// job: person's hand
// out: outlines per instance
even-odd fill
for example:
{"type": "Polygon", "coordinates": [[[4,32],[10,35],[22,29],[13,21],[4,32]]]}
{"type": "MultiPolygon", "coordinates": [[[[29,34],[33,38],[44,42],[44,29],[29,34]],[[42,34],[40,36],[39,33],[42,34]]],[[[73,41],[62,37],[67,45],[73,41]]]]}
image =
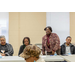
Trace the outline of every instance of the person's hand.
{"type": "Polygon", "coordinates": [[[1,55],[4,56],[6,55],[2,53],[1,55]]]}
{"type": "Polygon", "coordinates": [[[52,51],[52,55],[54,55],[54,53],[56,52],[52,51]]]}
{"type": "Polygon", "coordinates": [[[44,56],[45,54],[45,52],[41,52],[43,53],[44,56]]]}

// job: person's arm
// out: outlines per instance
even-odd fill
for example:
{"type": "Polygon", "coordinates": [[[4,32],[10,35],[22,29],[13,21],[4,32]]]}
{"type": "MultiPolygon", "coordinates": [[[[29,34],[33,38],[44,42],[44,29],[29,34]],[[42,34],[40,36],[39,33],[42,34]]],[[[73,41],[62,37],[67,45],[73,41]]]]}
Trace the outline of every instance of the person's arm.
{"type": "Polygon", "coordinates": [[[61,45],[60,54],[63,55],[62,51],[62,47],[61,45]]]}
{"type": "Polygon", "coordinates": [[[42,54],[45,55],[45,50],[44,43],[44,39],[42,37],[42,54]]]}
{"type": "Polygon", "coordinates": [[[73,54],[75,54],[75,45],[73,48],[73,54]]]}
{"type": "Polygon", "coordinates": [[[5,56],[12,56],[14,52],[13,48],[11,44],[8,44],[7,46],[8,50],[9,51],[5,53],[5,56]]]}
{"type": "Polygon", "coordinates": [[[21,46],[19,50],[18,57],[23,51],[23,46],[21,46]]]}
{"type": "Polygon", "coordinates": [[[55,34],[55,45],[52,51],[53,52],[54,52],[59,49],[61,48],[60,45],[60,40],[57,34],[55,34]]]}

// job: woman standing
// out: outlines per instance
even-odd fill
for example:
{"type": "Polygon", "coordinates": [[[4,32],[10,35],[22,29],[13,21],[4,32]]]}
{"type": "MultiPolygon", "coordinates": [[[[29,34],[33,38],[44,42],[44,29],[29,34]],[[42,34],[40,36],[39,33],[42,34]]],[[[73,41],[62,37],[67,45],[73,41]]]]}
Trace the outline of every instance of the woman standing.
{"type": "Polygon", "coordinates": [[[23,52],[24,48],[28,45],[30,45],[30,38],[28,37],[24,37],[23,41],[23,45],[21,45],[19,51],[18,56],[23,52]]]}
{"type": "Polygon", "coordinates": [[[45,54],[45,50],[47,53],[47,55],[54,55],[54,54],[56,51],[59,56],[60,52],[60,40],[57,34],[56,33],[52,33],[52,28],[49,26],[44,29],[46,31],[46,35],[43,36],[42,41],[42,52],[44,56],[45,54]]]}

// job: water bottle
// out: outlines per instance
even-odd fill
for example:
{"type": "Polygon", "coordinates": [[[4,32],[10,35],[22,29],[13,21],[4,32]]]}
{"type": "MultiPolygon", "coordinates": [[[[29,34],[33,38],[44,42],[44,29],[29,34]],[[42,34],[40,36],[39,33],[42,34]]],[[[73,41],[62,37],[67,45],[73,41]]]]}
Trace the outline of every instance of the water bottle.
{"type": "Polygon", "coordinates": [[[55,51],[54,55],[57,56],[57,53],[55,51]]]}
{"type": "Polygon", "coordinates": [[[71,55],[71,53],[68,53],[68,55],[71,55]]]}

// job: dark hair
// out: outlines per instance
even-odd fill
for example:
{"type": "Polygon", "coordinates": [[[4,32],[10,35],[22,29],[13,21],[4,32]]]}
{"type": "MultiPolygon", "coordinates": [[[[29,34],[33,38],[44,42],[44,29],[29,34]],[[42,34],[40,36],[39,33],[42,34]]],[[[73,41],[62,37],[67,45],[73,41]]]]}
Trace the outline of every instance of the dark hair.
{"type": "Polygon", "coordinates": [[[66,39],[68,38],[72,38],[69,36],[68,35],[66,39]]]}
{"type": "Polygon", "coordinates": [[[49,26],[47,26],[44,30],[45,30],[45,32],[48,27],[52,33],[52,28],[49,26]]]}
{"type": "Polygon", "coordinates": [[[28,39],[30,45],[30,38],[28,37],[24,37],[23,42],[24,45],[24,40],[27,39],[28,39]]]}

